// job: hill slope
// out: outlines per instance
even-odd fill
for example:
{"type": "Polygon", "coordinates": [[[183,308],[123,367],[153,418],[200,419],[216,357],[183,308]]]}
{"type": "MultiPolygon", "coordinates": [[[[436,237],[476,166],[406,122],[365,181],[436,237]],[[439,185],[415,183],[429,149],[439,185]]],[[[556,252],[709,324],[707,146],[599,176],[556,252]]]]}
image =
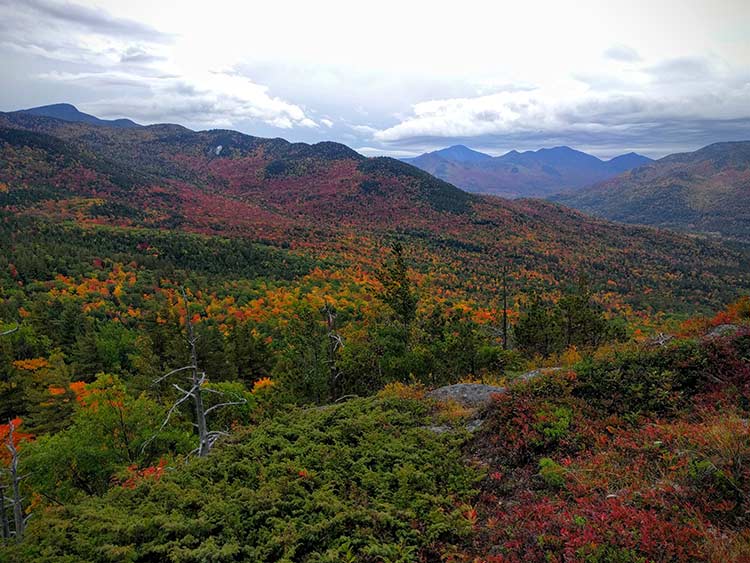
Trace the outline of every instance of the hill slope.
{"type": "Polygon", "coordinates": [[[0,205],[14,216],[28,216],[45,220],[76,220],[78,224],[177,229],[203,234],[245,238],[286,247],[342,264],[355,264],[370,269],[382,261],[382,246],[396,238],[410,245],[418,268],[429,274],[429,283],[446,291],[494,291],[499,265],[510,261],[517,289],[525,293],[540,287],[555,288],[587,273],[596,289],[605,290],[612,300],[663,309],[675,305],[689,308],[729,300],[748,283],[745,257],[718,245],[643,228],[618,226],[588,217],[555,204],[529,200],[511,201],[469,194],[406,163],[387,158],[368,159],[337,143],[305,144],[258,138],[223,130],[196,132],[172,124],[125,129],[99,127],[24,114],[0,114],[0,184],[0,205]]]}
{"type": "Polygon", "coordinates": [[[556,196],[555,200],[584,211],[613,220],[631,223],[653,225],[691,232],[709,233],[750,242],[750,141],[713,144],[694,152],[670,155],[648,166],[642,167],[578,192],[556,196]]]}
{"type": "Polygon", "coordinates": [[[580,188],[616,175],[624,171],[651,162],[649,158],[633,153],[619,156],[605,162],[591,155],[564,146],[520,153],[515,150],[495,158],[459,145],[422,155],[406,161],[470,192],[486,193],[510,197],[541,197],[567,189],[580,188]]]}
{"type": "MultiPolygon", "coordinates": [[[[286,407],[253,427],[236,429],[205,458],[186,460],[176,456],[111,479],[109,491],[63,503],[37,505],[24,542],[0,544],[2,561],[60,563],[70,561],[298,561],[302,563],[352,561],[546,562],[551,561],[746,561],[750,553],[746,535],[750,493],[748,411],[750,328],[737,325],[735,333],[721,337],[697,333],[657,346],[642,343],[584,360],[567,369],[537,373],[500,390],[478,412],[428,400],[419,386],[391,385],[374,397],[312,409],[286,407]]],[[[46,443],[24,445],[31,469],[46,443]]],[[[734,322],[750,323],[748,303],[744,302],[734,322]]],[[[75,426],[60,435],[78,432],[75,426]]]]}

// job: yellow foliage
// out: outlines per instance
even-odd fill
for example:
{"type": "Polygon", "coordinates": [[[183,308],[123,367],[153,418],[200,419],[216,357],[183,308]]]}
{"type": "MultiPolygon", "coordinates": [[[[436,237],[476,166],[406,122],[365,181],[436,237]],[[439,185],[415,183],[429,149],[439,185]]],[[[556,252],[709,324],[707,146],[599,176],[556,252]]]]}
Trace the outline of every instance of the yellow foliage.
{"type": "Polygon", "coordinates": [[[439,403],[438,409],[440,418],[448,422],[452,422],[467,418],[469,416],[475,412],[475,409],[461,404],[453,400],[446,400],[439,403]]]}
{"type": "Polygon", "coordinates": [[[568,347],[561,355],[560,360],[561,365],[567,367],[574,365],[582,360],[582,356],[575,345],[568,347]]]}
{"type": "Polygon", "coordinates": [[[394,382],[386,385],[378,394],[379,397],[386,398],[409,399],[422,399],[425,395],[425,389],[423,385],[417,384],[408,385],[400,382],[394,382]]]}

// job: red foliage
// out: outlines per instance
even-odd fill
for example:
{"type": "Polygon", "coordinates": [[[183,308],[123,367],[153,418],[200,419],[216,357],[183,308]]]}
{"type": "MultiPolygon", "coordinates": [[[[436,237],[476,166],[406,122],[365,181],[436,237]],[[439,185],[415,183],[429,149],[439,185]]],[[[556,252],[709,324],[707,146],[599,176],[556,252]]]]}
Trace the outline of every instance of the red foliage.
{"type": "Polygon", "coordinates": [[[15,418],[7,424],[0,424],[0,464],[6,465],[10,460],[10,455],[11,455],[6,446],[10,432],[10,426],[13,425],[13,445],[18,448],[23,441],[27,441],[33,439],[33,435],[28,433],[21,432],[17,429],[22,426],[23,422],[21,418],[15,418]]]}
{"type": "Polygon", "coordinates": [[[120,483],[121,487],[129,489],[135,489],[138,485],[144,481],[158,481],[164,474],[165,469],[167,465],[167,460],[162,458],[159,461],[157,465],[143,468],[139,468],[135,465],[131,465],[127,469],[128,476],[120,483]]]}

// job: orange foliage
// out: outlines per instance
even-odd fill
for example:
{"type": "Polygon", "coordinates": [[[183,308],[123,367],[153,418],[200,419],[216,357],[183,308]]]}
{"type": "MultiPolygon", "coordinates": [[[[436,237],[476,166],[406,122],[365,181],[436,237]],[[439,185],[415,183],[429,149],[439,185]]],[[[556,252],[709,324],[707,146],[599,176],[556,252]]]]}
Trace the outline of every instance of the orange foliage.
{"type": "Polygon", "coordinates": [[[252,393],[255,393],[264,389],[269,388],[275,385],[275,383],[272,379],[268,377],[264,377],[256,381],[253,386],[252,393]]]}
{"type": "Polygon", "coordinates": [[[8,424],[0,424],[0,464],[6,465],[10,460],[10,453],[4,445],[7,443],[10,431],[10,425],[13,424],[13,443],[17,448],[21,442],[33,439],[33,435],[28,433],[19,432],[18,429],[23,423],[22,419],[17,417],[8,424]]]}
{"type": "Polygon", "coordinates": [[[49,364],[45,358],[36,358],[32,359],[22,360],[17,360],[13,362],[15,368],[30,371],[35,371],[42,368],[48,367],[49,364]]]}

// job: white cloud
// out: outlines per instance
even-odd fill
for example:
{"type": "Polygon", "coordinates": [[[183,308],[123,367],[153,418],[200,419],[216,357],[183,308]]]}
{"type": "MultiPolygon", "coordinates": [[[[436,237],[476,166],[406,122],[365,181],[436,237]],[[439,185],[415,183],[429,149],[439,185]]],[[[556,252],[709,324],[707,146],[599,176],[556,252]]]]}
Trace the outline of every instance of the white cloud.
{"type": "Polygon", "coordinates": [[[317,128],[318,124],[298,105],[271,94],[268,87],[236,73],[219,59],[217,64],[202,66],[185,65],[176,60],[173,51],[176,35],[162,32],[151,26],[132,19],[114,16],[105,10],[62,1],[46,0],[28,0],[22,3],[9,0],[0,0],[0,7],[7,7],[9,16],[0,23],[0,44],[13,51],[88,68],[85,70],[53,70],[37,74],[35,78],[59,85],[76,85],[99,93],[98,99],[79,105],[103,117],[127,116],[141,122],[172,121],[209,126],[231,127],[239,121],[262,123],[280,129],[299,127],[309,129],[317,128]]]}
{"type": "Polygon", "coordinates": [[[637,62],[641,60],[641,57],[635,49],[626,45],[618,44],[620,45],[614,45],[605,50],[604,54],[605,58],[611,59],[616,61],[625,62],[637,62]]]}
{"type": "Polygon", "coordinates": [[[533,90],[505,91],[483,96],[433,100],[414,105],[411,113],[394,125],[375,132],[374,139],[386,143],[402,143],[411,139],[456,138],[521,135],[574,138],[582,134],[619,135],[639,135],[645,128],[651,133],[655,124],[684,121],[687,128],[702,120],[706,128],[713,121],[750,120],[750,84],[739,82],[732,84],[729,79],[716,80],[716,71],[707,60],[699,59],[662,61],[657,67],[665,71],[654,74],[652,67],[639,70],[639,77],[631,79],[627,88],[624,82],[602,77],[587,77],[585,81],[571,81],[533,90]],[[679,87],[689,83],[689,88],[679,87]],[[608,89],[599,86],[607,84],[608,89]]]}
{"type": "Polygon", "coordinates": [[[81,73],[50,72],[39,77],[47,80],[78,83],[94,88],[116,88],[134,90],[131,94],[84,104],[86,109],[104,117],[127,115],[141,122],[168,121],[199,123],[208,126],[230,127],[237,120],[257,120],[278,128],[288,129],[296,126],[310,128],[319,126],[298,106],[270,95],[267,88],[241,76],[219,72],[201,73],[192,75],[160,74],[153,72],[138,74],[125,71],[106,71],[81,73]]]}
{"type": "Polygon", "coordinates": [[[420,151],[409,150],[387,149],[376,147],[364,146],[354,149],[359,153],[368,157],[385,156],[390,156],[396,158],[404,158],[415,157],[419,155],[420,151]]]}
{"type": "Polygon", "coordinates": [[[593,145],[626,142],[627,148],[661,140],[664,147],[673,147],[681,138],[693,143],[727,138],[724,120],[744,119],[747,102],[750,3],[746,0],[694,0],[687,9],[683,0],[571,0],[486,3],[481,0],[466,0],[459,6],[445,2],[382,0],[375,11],[344,0],[245,3],[217,0],[212,4],[171,0],[0,0],[0,109],[10,109],[66,100],[105,117],[128,116],[144,122],[177,121],[191,127],[223,126],[263,135],[283,135],[293,140],[316,141],[330,139],[391,151],[459,142],[498,150],[560,143],[593,145]],[[699,129],[705,133],[699,140],[690,136],[699,129]],[[640,133],[640,142],[628,140],[640,133]],[[680,130],[678,120],[688,120],[680,130]]]}

